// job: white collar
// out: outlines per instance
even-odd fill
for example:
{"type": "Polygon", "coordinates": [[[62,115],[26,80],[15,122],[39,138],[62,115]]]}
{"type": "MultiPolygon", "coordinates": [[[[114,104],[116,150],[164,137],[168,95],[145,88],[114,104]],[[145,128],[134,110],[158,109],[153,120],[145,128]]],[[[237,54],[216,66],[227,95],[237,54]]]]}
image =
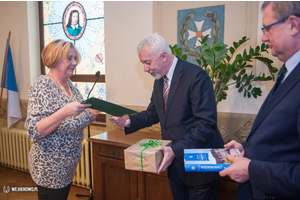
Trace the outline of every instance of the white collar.
{"type": "Polygon", "coordinates": [[[175,67],[177,63],[178,59],[175,55],[174,58],[174,59],[170,68],[166,75],[168,77],[169,81],[168,80],[169,84],[169,88],[170,87],[172,79],[174,73],[175,67]]]}
{"type": "Polygon", "coordinates": [[[300,51],[299,51],[293,55],[287,60],[285,64],[288,71],[289,72],[291,72],[298,64],[300,60],[299,59],[300,55],[300,51]]]}
{"type": "Polygon", "coordinates": [[[72,29],[78,29],[78,24],[74,25],[76,26],[72,25],[71,24],[72,29]]]}
{"type": "Polygon", "coordinates": [[[298,64],[300,60],[299,59],[300,55],[300,51],[298,51],[298,52],[291,56],[285,63],[286,69],[287,67],[287,72],[285,77],[284,80],[288,77],[288,76],[298,64]]]}

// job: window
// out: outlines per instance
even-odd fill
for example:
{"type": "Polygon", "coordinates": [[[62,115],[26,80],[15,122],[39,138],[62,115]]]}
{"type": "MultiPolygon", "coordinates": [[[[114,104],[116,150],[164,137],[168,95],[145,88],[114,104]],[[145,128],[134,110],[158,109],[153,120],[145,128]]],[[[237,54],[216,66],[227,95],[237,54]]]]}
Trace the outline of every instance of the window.
{"type": "MultiPolygon", "coordinates": [[[[57,39],[61,39],[73,42],[76,47],[80,52],[82,59],[74,71],[74,75],[70,78],[74,84],[80,91],[84,98],[86,99],[96,79],[95,74],[99,70],[101,74],[99,79],[89,97],[96,97],[104,100],[106,99],[105,80],[105,68],[104,17],[104,5],[103,1],[84,1],[80,2],[60,1],[39,1],[39,16],[42,21],[40,21],[40,28],[41,50],[51,41],[57,39]]],[[[100,124],[105,121],[105,115],[101,114],[96,121],[100,124]]],[[[42,74],[45,74],[50,70],[41,63],[42,68],[41,70],[42,74]]]]}

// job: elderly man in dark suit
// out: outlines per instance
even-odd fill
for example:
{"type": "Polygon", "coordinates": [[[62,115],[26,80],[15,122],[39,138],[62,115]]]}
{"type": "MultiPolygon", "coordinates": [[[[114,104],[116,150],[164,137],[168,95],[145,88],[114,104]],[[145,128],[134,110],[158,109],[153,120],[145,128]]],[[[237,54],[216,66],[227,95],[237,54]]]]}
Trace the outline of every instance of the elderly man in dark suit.
{"type": "Polygon", "coordinates": [[[279,73],[275,84],[262,106],[255,120],[251,131],[245,143],[241,144],[233,141],[225,145],[225,148],[238,148],[244,154],[244,158],[227,156],[233,163],[230,167],[220,172],[221,177],[228,175],[234,180],[240,183],[238,195],[238,199],[242,200],[259,199],[300,199],[300,93],[300,2],[277,2],[265,2],[262,7],[263,13],[263,32],[262,41],[268,43],[271,50],[272,54],[285,63],[279,73]]]}
{"type": "Polygon", "coordinates": [[[162,139],[167,140],[172,140],[172,147],[159,147],[156,149],[164,152],[164,158],[159,168],[158,173],[168,168],[168,175],[174,199],[183,200],[201,200],[218,200],[219,196],[221,181],[219,173],[185,172],[183,159],[184,149],[199,148],[218,148],[223,147],[223,140],[218,130],[217,123],[217,114],[213,88],[211,81],[207,73],[200,67],[182,60],[172,55],[171,50],[165,39],[156,33],[155,33],[144,39],[138,46],[137,50],[139,58],[144,67],[144,71],[148,73],[155,78],[151,101],[147,109],[139,113],[127,116],[111,118],[121,127],[125,127],[125,133],[128,134],[160,122],[161,128],[162,139]]]}

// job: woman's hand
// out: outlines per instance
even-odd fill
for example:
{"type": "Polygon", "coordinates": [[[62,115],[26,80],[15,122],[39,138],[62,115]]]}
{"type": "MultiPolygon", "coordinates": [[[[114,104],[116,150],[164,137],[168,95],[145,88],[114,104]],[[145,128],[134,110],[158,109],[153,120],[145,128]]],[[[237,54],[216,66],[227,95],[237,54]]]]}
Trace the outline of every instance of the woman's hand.
{"type": "Polygon", "coordinates": [[[58,127],[60,123],[64,121],[65,119],[66,118],[70,116],[76,116],[80,114],[83,111],[91,106],[91,104],[82,104],[78,102],[73,102],[66,105],[51,115],[39,121],[37,125],[37,129],[39,133],[43,136],[46,136],[52,132],[58,127]]]}
{"type": "Polygon", "coordinates": [[[78,102],[73,102],[68,104],[63,107],[64,113],[66,116],[64,117],[72,116],[76,116],[78,115],[83,111],[88,108],[92,106],[91,104],[82,104],[78,102]]]}

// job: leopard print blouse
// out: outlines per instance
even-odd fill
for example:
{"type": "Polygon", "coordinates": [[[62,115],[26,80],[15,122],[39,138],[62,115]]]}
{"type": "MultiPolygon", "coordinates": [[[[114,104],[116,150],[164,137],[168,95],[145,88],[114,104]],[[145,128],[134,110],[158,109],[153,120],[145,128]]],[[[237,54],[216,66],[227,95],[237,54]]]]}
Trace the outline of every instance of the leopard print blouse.
{"type": "MultiPolygon", "coordinates": [[[[45,137],[39,134],[37,130],[37,124],[40,120],[49,116],[67,104],[73,101],[61,91],[50,78],[42,75],[32,85],[29,92],[29,99],[27,115],[25,126],[28,131],[28,137],[33,143],[29,153],[30,173],[33,180],[37,185],[48,188],[57,189],[63,188],[70,184],[74,177],[77,164],[80,160],[82,148],[81,141],[82,143],[84,137],[83,130],[91,121],[93,115],[90,109],[87,109],[77,116],[75,117],[67,117],[57,128],[53,133],[45,137]]],[[[78,102],[82,102],[83,98],[78,89],[72,84],[71,80],[68,79],[68,83],[78,102]]]]}

